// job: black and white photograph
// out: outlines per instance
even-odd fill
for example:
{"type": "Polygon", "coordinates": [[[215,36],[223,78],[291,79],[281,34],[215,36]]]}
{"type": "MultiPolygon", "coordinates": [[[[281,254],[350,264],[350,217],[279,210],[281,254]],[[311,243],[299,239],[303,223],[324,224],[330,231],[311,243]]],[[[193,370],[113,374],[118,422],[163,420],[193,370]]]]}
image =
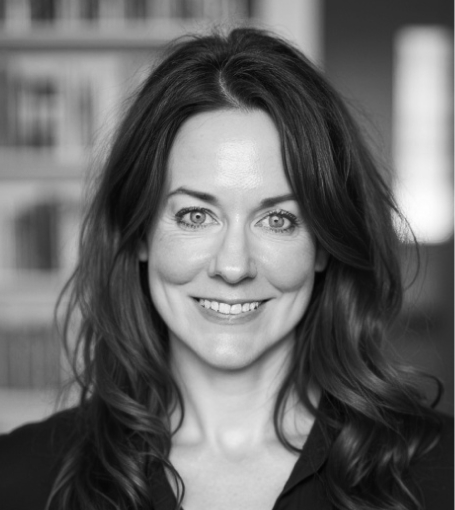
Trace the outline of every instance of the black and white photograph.
{"type": "Polygon", "coordinates": [[[443,0],[0,0],[0,510],[454,510],[454,4],[443,0]]]}

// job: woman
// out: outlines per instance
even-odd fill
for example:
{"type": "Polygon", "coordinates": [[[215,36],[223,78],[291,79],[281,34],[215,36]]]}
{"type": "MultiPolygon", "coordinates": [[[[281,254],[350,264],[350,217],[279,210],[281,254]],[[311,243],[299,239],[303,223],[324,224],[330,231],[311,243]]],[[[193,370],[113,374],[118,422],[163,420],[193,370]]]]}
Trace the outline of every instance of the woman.
{"type": "Polygon", "coordinates": [[[432,411],[421,396],[413,371],[387,361],[381,347],[389,326],[400,310],[402,292],[391,213],[397,212],[390,194],[345,106],[320,73],[293,46],[254,29],[236,29],[229,34],[195,38],[177,44],[143,84],[118,131],[83,226],[78,267],[67,290],[71,290],[65,337],[70,338],[70,323],[80,313],[75,360],[84,362],[76,371],[82,393],[79,406],[39,424],[26,426],[1,439],[0,451],[3,479],[0,495],[11,508],[94,509],[317,509],[449,509],[451,475],[447,453],[450,446],[450,420],[432,411]],[[28,491],[19,490],[26,479],[28,491]]]}

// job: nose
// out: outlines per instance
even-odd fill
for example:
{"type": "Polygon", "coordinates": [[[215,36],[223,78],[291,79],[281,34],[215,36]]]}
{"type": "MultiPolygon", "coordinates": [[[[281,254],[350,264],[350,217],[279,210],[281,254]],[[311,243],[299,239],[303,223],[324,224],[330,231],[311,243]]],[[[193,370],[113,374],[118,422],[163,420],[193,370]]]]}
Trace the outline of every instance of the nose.
{"type": "Polygon", "coordinates": [[[235,284],[240,282],[245,279],[249,279],[254,278],[257,274],[257,268],[252,254],[251,241],[248,237],[248,233],[241,223],[227,226],[225,231],[220,235],[220,239],[210,263],[209,274],[211,277],[219,276],[229,284],[235,284]]]}

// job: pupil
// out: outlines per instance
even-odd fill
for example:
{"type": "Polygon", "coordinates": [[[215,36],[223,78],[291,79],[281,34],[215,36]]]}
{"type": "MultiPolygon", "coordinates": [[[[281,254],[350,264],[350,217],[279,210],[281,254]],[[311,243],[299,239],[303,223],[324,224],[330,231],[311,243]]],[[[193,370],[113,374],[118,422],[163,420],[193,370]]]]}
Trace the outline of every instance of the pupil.
{"type": "Polygon", "coordinates": [[[271,223],[274,228],[280,228],[284,226],[284,218],[280,217],[276,215],[271,217],[271,223]]]}
{"type": "Polygon", "coordinates": [[[204,223],[206,215],[203,212],[199,211],[195,211],[190,213],[190,218],[192,222],[196,224],[200,224],[204,223]]]}

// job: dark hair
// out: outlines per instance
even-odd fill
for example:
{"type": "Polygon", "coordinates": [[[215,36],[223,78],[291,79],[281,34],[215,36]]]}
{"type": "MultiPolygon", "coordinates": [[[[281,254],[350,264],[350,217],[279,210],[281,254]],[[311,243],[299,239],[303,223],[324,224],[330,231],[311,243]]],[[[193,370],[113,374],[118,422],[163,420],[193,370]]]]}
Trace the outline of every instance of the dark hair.
{"type": "Polygon", "coordinates": [[[224,35],[195,36],[176,43],[143,84],[119,128],[83,224],[78,266],[66,289],[71,291],[64,332],[68,343],[73,316],[80,314],[75,360],[83,359],[82,370],[75,369],[82,392],[78,411],[80,427],[76,442],[67,455],[51,496],[66,509],[150,508],[148,478],[156,467],[169,469],[182,491],[184,485],[168,460],[171,443],[169,408],[184,405],[169,368],[166,326],[153,307],[145,278],[146,266],[138,262],[137,249],[156,217],[166,177],[167,159],[176,134],[186,119],[198,113],[222,109],[262,110],[272,118],[279,132],[285,171],[311,230],[330,257],[325,273],[318,274],[309,307],[298,328],[292,365],[277,398],[274,420],[279,440],[292,449],[281,428],[283,408],[290,391],[296,390],[302,402],[335,433],[324,480],[329,499],[339,509],[401,509],[422,508],[404,479],[411,462],[437,442],[437,420],[419,392],[414,372],[384,358],[383,345],[389,326],[401,308],[402,288],[397,252],[398,241],[392,225],[392,213],[399,215],[388,189],[345,105],[320,72],[296,49],[283,40],[256,29],[241,28],[224,35]],[[312,382],[320,387],[329,412],[313,408],[306,391],[312,382]]]}

